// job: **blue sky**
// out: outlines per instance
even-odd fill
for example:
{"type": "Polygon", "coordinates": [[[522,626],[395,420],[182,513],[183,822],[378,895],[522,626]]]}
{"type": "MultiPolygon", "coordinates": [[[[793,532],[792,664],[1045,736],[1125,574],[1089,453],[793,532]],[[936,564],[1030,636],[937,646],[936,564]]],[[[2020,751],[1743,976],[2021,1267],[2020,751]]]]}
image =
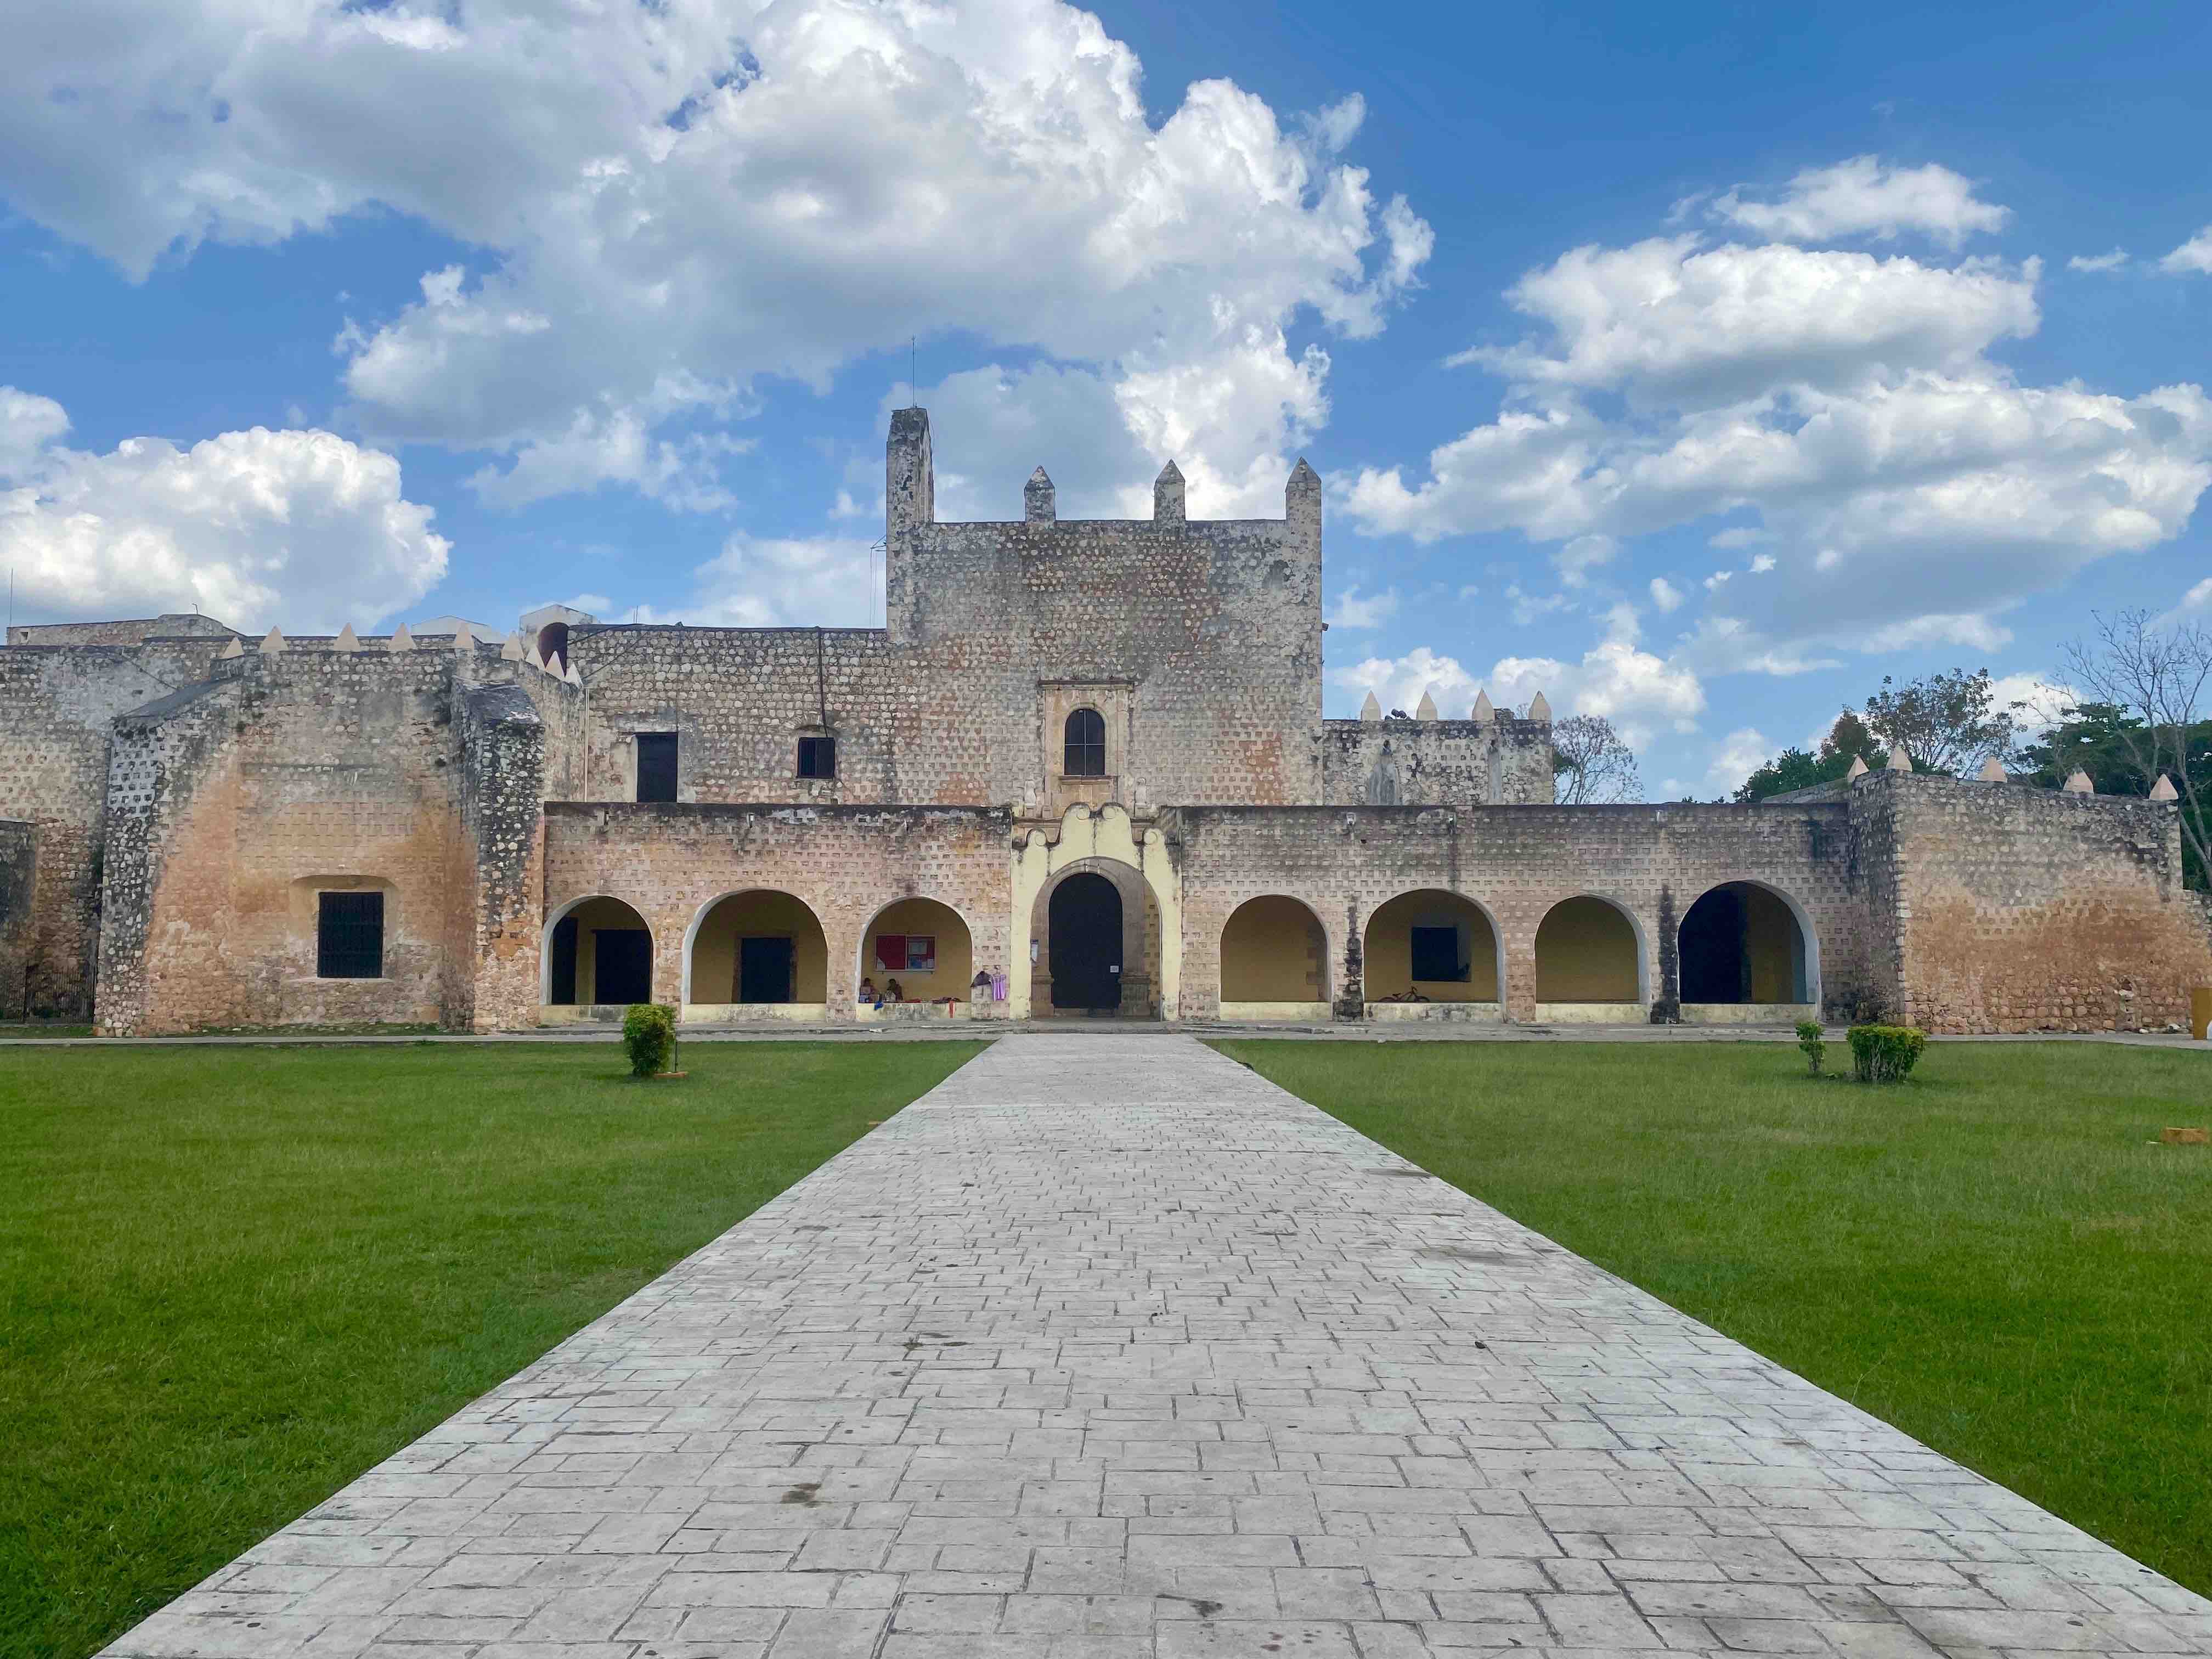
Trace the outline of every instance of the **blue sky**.
{"type": "Polygon", "coordinates": [[[1138,513],[1170,454],[1188,475],[1194,516],[1273,514],[1298,454],[1328,481],[1328,712],[1351,714],[1366,691],[1460,714],[1474,695],[1608,715],[1637,743],[1649,793],[1713,795],[1892,675],[1985,665],[2027,696],[2093,608],[2212,611],[2203,492],[2212,482],[2212,176],[2204,167],[2212,14],[2199,5],[1346,7],[1296,4],[946,5],[683,0],[590,9],[517,0],[375,7],[252,0],[210,9],[100,0],[33,15],[0,67],[0,539],[21,620],[200,607],[247,629],[366,627],[454,612],[498,624],[552,599],[611,616],[748,623],[871,621],[885,410],[908,400],[911,337],[934,426],[944,516],[1013,517],[1030,466],[1054,473],[1064,516],[1138,513]]]}

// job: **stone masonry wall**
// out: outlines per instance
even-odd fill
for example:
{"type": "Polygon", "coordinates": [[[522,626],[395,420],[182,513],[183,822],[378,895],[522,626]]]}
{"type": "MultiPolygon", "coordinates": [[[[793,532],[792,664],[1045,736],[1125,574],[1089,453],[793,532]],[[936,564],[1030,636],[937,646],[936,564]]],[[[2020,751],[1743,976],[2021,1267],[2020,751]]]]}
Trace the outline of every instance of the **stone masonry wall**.
{"type": "MultiPolygon", "coordinates": [[[[181,638],[86,646],[15,644],[0,652],[0,815],[35,823],[40,847],[21,964],[29,969],[28,1000],[31,1010],[83,1019],[92,1010],[111,725],[116,715],[202,678],[219,641],[181,638]]],[[[0,994],[0,1006],[16,1007],[27,989],[21,970],[0,994]]],[[[49,629],[19,627],[14,634],[45,634],[49,629]]]]}
{"type": "Polygon", "coordinates": [[[1330,805],[1451,805],[1552,804],[1554,790],[1549,721],[1504,717],[1487,721],[1328,720],[1322,724],[1322,802],[1330,805]]]}
{"type": "Polygon", "coordinates": [[[544,916],[550,922],[577,899],[599,894],[622,900],[639,912],[653,934],[654,1000],[674,1004],[682,1000],[686,937],[706,908],[722,896],[757,888],[789,892],[806,903],[823,928],[829,951],[828,993],[832,1019],[851,1020],[860,951],[867,926],[885,907],[904,897],[930,897],[951,907],[967,921],[976,971],[1007,969],[1007,921],[1011,903],[1011,814],[1001,808],[555,804],[546,809],[544,916]]]}
{"type": "Polygon", "coordinates": [[[1309,468],[1292,475],[1283,520],[1188,521],[1177,493],[1152,520],[1061,522],[1044,514],[1005,523],[938,524],[928,508],[926,416],[901,411],[888,450],[890,466],[921,465],[921,495],[892,502],[887,565],[890,624],[885,629],[576,628],[571,650],[588,690],[592,759],[578,799],[618,799],[633,796],[636,732],[680,732],[684,800],[997,805],[1054,797],[1061,764],[1060,709],[1084,702],[1114,702],[1126,765],[1102,793],[1121,800],[1309,802],[1320,798],[1321,488],[1309,468]],[[797,738],[826,731],[837,738],[839,776],[834,783],[796,779],[797,738]]]}
{"type": "Polygon", "coordinates": [[[110,793],[125,818],[112,828],[100,1020],[106,1030],[151,1032],[234,1026],[373,1023],[461,1024],[506,1018],[534,1002],[539,811],[544,784],[544,723],[521,681],[550,678],[491,654],[369,650],[354,655],[313,650],[247,655],[216,664],[218,677],[120,719],[110,793]],[[385,893],[384,975],[377,980],[319,979],[316,973],[317,895],[330,889],[385,893]]]}
{"type": "Polygon", "coordinates": [[[1487,911],[1504,948],[1505,1010],[1516,1020],[1534,1018],[1535,934],[1547,910],[1565,899],[1588,894],[1609,899],[1632,916],[1640,935],[1646,994],[1657,1017],[1668,1018],[1679,1000],[1674,939],[1682,914],[1711,887],[1733,880],[1757,881],[1793,899],[1816,935],[1825,1005],[1848,1011],[1863,996],[1869,975],[1863,885],[1849,815],[1839,804],[1800,807],[1644,806],[1264,809],[1197,806],[1163,812],[1160,822],[1180,862],[1184,926],[1181,1007],[1184,1018],[1206,1018],[1218,1012],[1221,932],[1237,906],[1255,896],[1278,893],[1302,900],[1319,919],[1329,943],[1331,997],[1346,1012],[1359,1006],[1366,922],[1379,906],[1401,892],[1432,888],[1463,894],[1487,911]]]}
{"type": "Polygon", "coordinates": [[[37,826],[24,819],[0,819],[0,1018],[14,1018],[29,1016],[28,955],[33,934],[33,905],[38,836],[37,826]]]}
{"type": "Polygon", "coordinates": [[[1877,772],[1859,779],[1850,792],[1850,811],[1879,878],[1871,890],[1881,986],[1891,1015],[1936,1031],[2094,1030],[2187,1024],[2190,988],[2212,983],[2212,954],[2197,898],[2182,889],[2178,809],[2147,799],[2068,794],[2031,787],[1877,772]]]}

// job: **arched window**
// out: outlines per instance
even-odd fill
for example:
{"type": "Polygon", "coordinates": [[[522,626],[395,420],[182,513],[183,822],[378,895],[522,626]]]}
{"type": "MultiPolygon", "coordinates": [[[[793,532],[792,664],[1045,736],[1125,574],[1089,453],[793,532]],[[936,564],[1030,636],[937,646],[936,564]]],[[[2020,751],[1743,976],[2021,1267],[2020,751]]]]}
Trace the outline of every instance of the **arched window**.
{"type": "Polygon", "coordinates": [[[1065,723],[1064,775],[1072,777],[1102,777],[1106,775],[1105,727],[1102,715],[1095,709],[1082,707],[1070,714],[1065,723]]]}

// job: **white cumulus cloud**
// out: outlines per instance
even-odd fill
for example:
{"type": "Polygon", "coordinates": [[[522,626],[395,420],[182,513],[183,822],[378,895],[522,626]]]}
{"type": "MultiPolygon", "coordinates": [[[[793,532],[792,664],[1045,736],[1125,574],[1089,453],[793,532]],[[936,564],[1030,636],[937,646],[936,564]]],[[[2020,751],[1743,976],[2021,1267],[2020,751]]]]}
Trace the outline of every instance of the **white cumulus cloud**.
{"type": "Polygon", "coordinates": [[[103,454],[65,448],[66,414],[53,400],[0,387],[0,562],[15,570],[18,616],[59,620],[198,610],[254,632],[273,623],[298,632],[333,631],[347,622],[365,629],[419,599],[444,577],[449,544],[431,529],[432,509],[404,500],[397,459],[322,430],[232,431],[184,447],[161,437],[131,437],[103,454]]]}
{"type": "MultiPolygon", "coordinates": [[[[1289,338],[1295,324],[1352,340],[1374,336],[1431,255],[1430,227],[1346,157],[1365,114],[1357,96],[1294,118],[1224,78],[1195,82],[1152,119],[1137,57],[1090,12],[1055,1],[672,0],[670,4],[550,7],[529,0],[354,6],[331,0],[231,0],[210,8],[95,0],[46,12],[0,61],[0,185],[20,210],[138,275],[206,241],[272,243],[375,206],[411,216],[471,250],[464,263],[426,273],[417,301],[349,324],[338,340],[352,413],[374,439],[426,442],[504,458],[474,481],[495,502],[616,483],[684,507],[720,505],[743,487],[707,434],[752,412],[763,386],[784,379],[818,389],[914,335],[1076,368],[1096,382],[1091,403],[1153,465],[1172,453],[1191,480],[1194,508],[1233,514],[1277,497],[1296,443],[1326,415],[1326,353],[1289,338]]],[[[1017,393],[1049,391],[1047,381],[1008,373],[1017,393]]]]}
{"type": "Polygon", "coordinates": [[[1462,354],[1505,380],[1498,411],[1430,451],[1424,475],[1373,466],[1335,484],[1335,500],[1361,532],[1432,541],[1451,535],[1519,530],[1571,573],[1582,538],[1619,541],[1717,520],[1716,548],[1759,549],[1747,568],[1759,581],[1708,577],[1707,647],[1725,638],[1733,659],[1700,651],[1708,672],[1758,665],[1782,673],[1820,659],[1823,644],[1880,651],[1934,640],[1985,646],[2008,636],[1997,617],[2101,559],[2146,550],[2182,533],[2212,479],[2212,400],[2185,382],[2127,395],[2079,385],[2025,385],[1991,354],[2040,326],[2038,263],[1968,258],[1948,264],[1782,243],[1711,246],[1688,234],[1572,250],[1516,283],[1508,296],[1532,325],[1521,341],[1462,354]]]}
{"type": "Polygon", "coordinates": [[[2104,254],[2094,256],[2073,256],[2067,260],[2067,266],[2069,270],[2092,274],[2112,272],[2127,266],[2130,257],[2124,249],[2116,247],[2104,254]]]}
{"type": "Polygon", "coordinates": [[[1380,626],[1395,615],[1399,608],[1399,596],[1395,587],[1373,595],[1362,595],[1356,586],[1347,587],[1328,614],[1327,620],[1332,626],[1352,629],[1370,629],[1380,626]]]}
{"type": "Polygon", "coordinates": [[[1722,196],[1713,204],[1714,216],[1762,235],[1796,242],[1865,236],[1890,240],[1904,232],[1918,232],[1955,248],[1972,234],[1999,232],[2011,217],[2009,210],[1977,198],[1972,181],[1936,163],[1903,168],[1873,155],[1861,155],[1834,165],[1800,171],[1778,199],[1765,203],[1747,198],[1741,186],[1722,196]]]}
{"type": "Polygon", "coordinates": [[[1689,730],[1705,707],[1705,691],[1696,675],[1682,665],[1638,648],[1633,641],[1632,611],[1624,629],[1621,617],[1610,617],[1611,635],[1573,661],[1546,657],[1503,656],[1482,676],[1468,671],[1456,658],[1423,646],[1396,658],[1374,656],[1330,672],[1330,682],[1348,693],[1373,691],[1384,708],[1413,708],[1424,690],[1433,689],[1439,708],[1452,715],[1470,707],[1478,690],[1486,689],[1497,707],[1524,709],[1540,690],[1558,715],[1584,714],[1607,716],[1631,747],[1641,747],[1660,729],[1689,730]]]}
{"type": "Polygon", "coordinates": [[[1752,772],[1765,763],[1772,753],[1764,735],[1755,727],[1741,727],[1729,732],[1717,746],[1705,774],[1705,783],[1717,796],[1726,797],[1733,793],[1752,772]]]}
{"type": "Polygon", "coordinates": [[[2195,235],[2165,256],[2160,262],[2161,270],[2170,273],[2191,273],[2212,275],[2212,226],[2207,226],[2195,235]]]}

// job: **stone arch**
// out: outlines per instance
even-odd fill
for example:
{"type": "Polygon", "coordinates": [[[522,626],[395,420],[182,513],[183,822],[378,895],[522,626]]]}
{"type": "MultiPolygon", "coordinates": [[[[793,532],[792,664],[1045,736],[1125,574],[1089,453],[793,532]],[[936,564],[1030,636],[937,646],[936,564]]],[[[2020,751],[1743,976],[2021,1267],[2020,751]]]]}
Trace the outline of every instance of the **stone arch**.
{"type": "Polygon", "coordinates": [[[1226,919],[1220,935],[1218,998],[1224,1018],[1282,1018],[1326,1019],[1331,998],[1330,946],[1325,926],[1312,908],[1299,899],[1283,894],[1262,894],[1243,901],[1226,919]]]}
{"type": "Polygon", "coordinates": [[[1502,1018],[1505,975],[1502,934],[1495,918],[1480,901],[1449,889],[1425,888],[1403,891],[1370,910],[1363,936],[1363,969],[1365,999],[1371,1010],[1379,1006],[1396,1011],[1453,1006],[1452,1011],[1472,1016],[1476,1009],[1502,1018]],[[1431,952],[1443,943],[1438,936],[1448,927],[1453,932],[1450,973],[1415,978],[1415,966],[1437,969],[1443,963],[1415,961],[1415,944],[1431,952]],[[1429,935],[1416,941],[1416,928],[1429,935]]]}
{"type": "Polygon", "coordinates": [[[686,1018],[750,1018],[756,1017],[819,1019],[826,1017],[829,956],[826,933],[817,913],[803,898],[783,890],[756,887],[732,890],[706,902],[695,915],[686,932],[682,962],[683,1000],[686,1018]],[[788,963],[782,995],[757,994],[774,989],[777,940],[788,941],[788,963]],[[748,948],[747,940],[762,941],[758,949],[748,948]]]}
{"type": "Polygon", "coordinates": [[[975,970],[973,931],[961,910],[941,900],[922,895],[909,895],[893,899],[880,907],[860,928],[852,983],[856,990],[864,980],[872,978],[880,992],[887,989],[887,978],[898,977],[907,1002],[930,1003],[949,996],[963,1004],[970,999],[970,981],[975,970]],[[925,974],[909,967],[895,972],[888,965],[878,966],[878,942],[884,935],[927,936],[934,941],[933,966],[925,974]]]}
{"type": "Polygon", "coordinates": [[[609,894],[587,894],[568,901],[547,916],[541,938],[540,1004],[542,1008],[591,1007],[651,1000],[655,938],[649,923],[637,908],[609,894]],[[642,953],[634,965],[629,959],[636,947],[625,944],[619,969],[626,981],[607,988],[641,993],[635,995],[601,996],[599,933],[642,933],[642,953]]]}
{"type": "Polygon", "coordinates": [[[1695,1022],[1813,1017],[1804,1010],[1819,1007],[1820,1000],[1819,937],[1803,908],[1791,895],[1766,883],[1737,878],[1711,886],[1684,911],[1677,934],[1677,987],[1684,1018],[1695,1022]]]}
{"type": "Polygon", "coordinates": [[[1081,868],[1109,877],[1122,894],[1126,917],[1141,917],[1139,961],[1151,977],[1148,1008],[1131,1009],[1133,988],[1125,983],[1124,1009],[1170,1020],[1177,1018],[1182,945],[1181,889],[1159,828],[1133,824],[1126,808],[1109,802],[1096,811],[1078,803],[1064,813],[1056,836],[1034,828],[1020,836],[1016,848],[1010,939],[1010,1017],[1019,1018],[1043,1011],[1034,1006],[1045,944],[1038,931],[1049,919],[1042,907],[1055,878],[1081,868]]]}
{"type": "Polygon", "coordinates": [[[1119,994],[1113,1005],[1122,1015],[1149,1018],[1156,1004],[1159,970],[1159,909],[1139,870],[1116,859],[1095,857],[1077,860],[1054,871],[1032,898],[1029,908],[1030,936],[1036,947],[1036,960],[1029,968],[1032,1015],[1038,1017],[1082,1011],[1055,1006],[1054,966],[1055,902],[1066,911],[1070,896],[1066,891],[1070,883],[1084,878],[1110,886],[1119,913],[1120,960],[1103,966],[1118,969],[1119,994]]]}
{"type": "Polygon", "coordinates": [[[1555,1021],[1638,1018],[1650,1002],[1649,953],[1643,925],[1631,907],[1607,896],[1583,892],[1558,901],[1545,913],[1534,936],[1534,997],[1540,1019],[1555,1021]]]}

